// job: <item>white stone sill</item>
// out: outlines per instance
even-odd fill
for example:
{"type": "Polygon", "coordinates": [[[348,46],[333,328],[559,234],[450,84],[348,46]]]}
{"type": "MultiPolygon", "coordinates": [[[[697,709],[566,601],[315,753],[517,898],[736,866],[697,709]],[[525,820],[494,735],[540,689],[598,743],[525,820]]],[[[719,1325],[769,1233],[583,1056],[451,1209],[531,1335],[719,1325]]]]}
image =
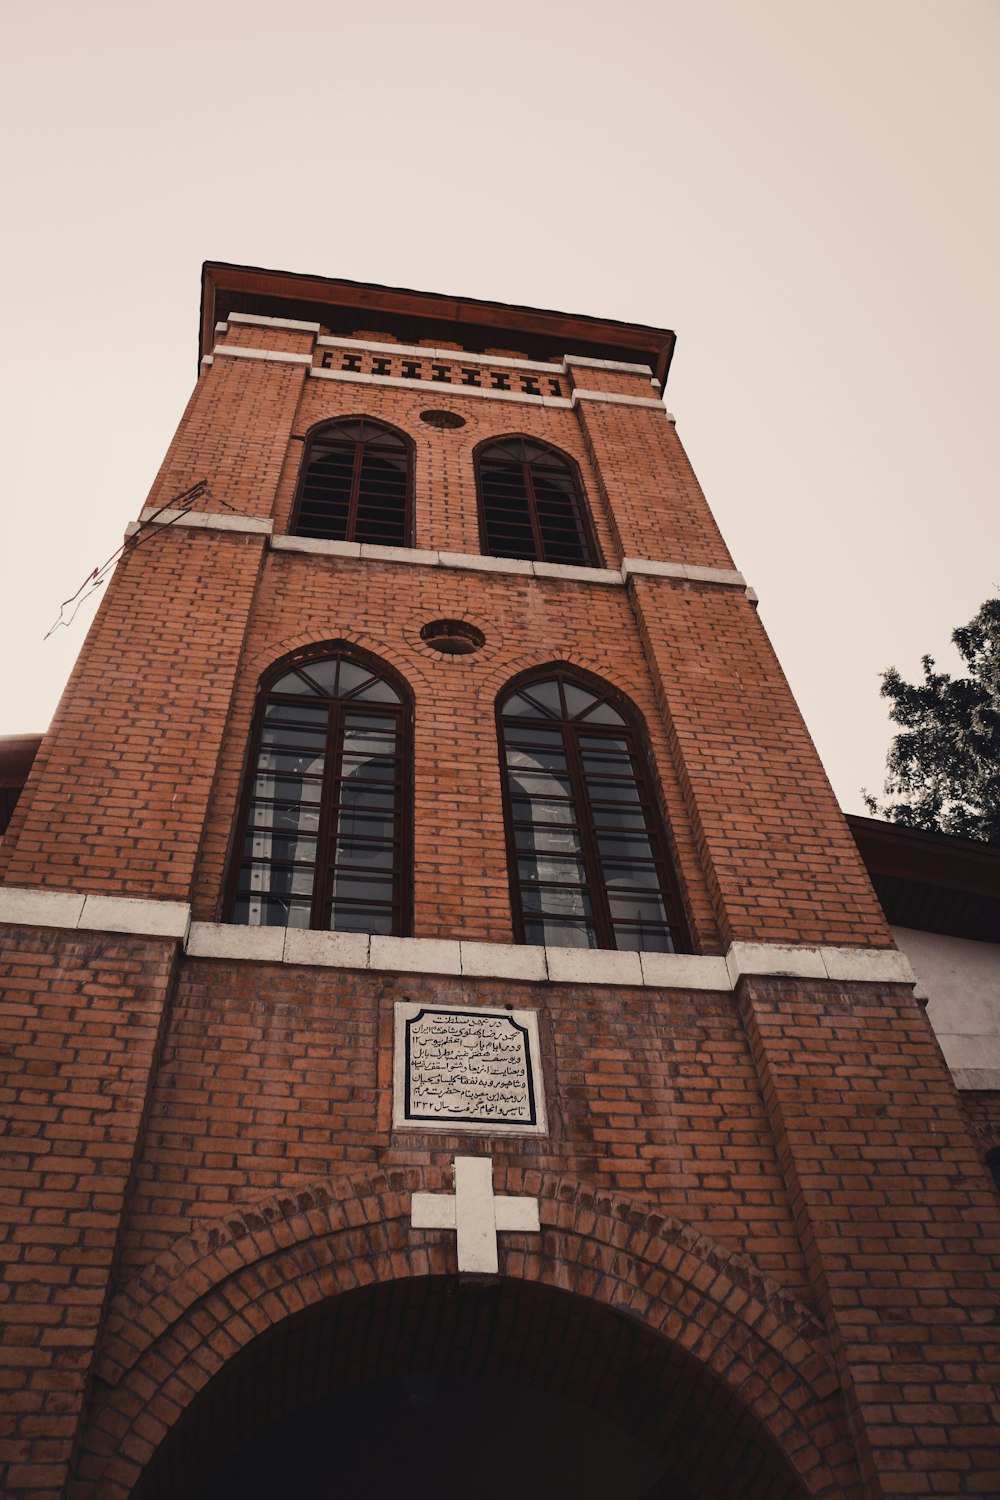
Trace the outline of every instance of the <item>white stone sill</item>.
{"type": "Polygon", "coordinates": [[[730,991],[742,975],[828,979],[851,982],[915,983],[909,960],[897,950],[734,943],[725,957],[683,954],[636,953],[430,939],[389,937],[191,922],[188,903],[0,886],[0,923],[61,929],[106,931],[183,940],[189,956],[360,969],[566,983],[730,991]]]}

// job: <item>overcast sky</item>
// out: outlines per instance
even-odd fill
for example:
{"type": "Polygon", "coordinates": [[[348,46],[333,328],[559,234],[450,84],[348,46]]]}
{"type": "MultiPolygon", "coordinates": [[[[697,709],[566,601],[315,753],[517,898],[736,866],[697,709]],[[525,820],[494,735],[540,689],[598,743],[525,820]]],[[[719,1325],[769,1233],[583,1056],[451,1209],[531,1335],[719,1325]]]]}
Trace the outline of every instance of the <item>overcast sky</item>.
{"type": "Polygon", "coordinates": [[[208,258],[510,301],[670,326],[679,337],[666,400],[737,561],[761,596],[761,612],[845,810],[861,810],[858,787],[880,788],[890,730],[878,675],[890,663],[912,678],[925,651],[951,664],[950,632],[1000,586],[1000,507],[997,503],[1000,9],[994,0],[706,0],[450,3],[173,0],[170,6],[57,2],[17,8],[8,19],[3,103],[8,146],[1,466],[6,485],[0,590],[4,655],[0,734],[45,729],[93,611],[42,643],[62,601],[119,545],[126,522],[137,515],[195,378],[200,263],[208,258]]]}

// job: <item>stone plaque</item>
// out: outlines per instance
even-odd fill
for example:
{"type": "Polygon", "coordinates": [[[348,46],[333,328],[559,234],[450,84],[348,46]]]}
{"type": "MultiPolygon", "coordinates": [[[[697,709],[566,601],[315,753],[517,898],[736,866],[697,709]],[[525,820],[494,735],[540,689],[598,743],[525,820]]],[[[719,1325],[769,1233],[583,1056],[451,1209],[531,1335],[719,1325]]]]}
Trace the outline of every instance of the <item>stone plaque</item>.
{"type": "Polygon", "coordinates": [[[395,1007],[394,1126],[474,1132],[482,1135],[544,1133],[546,1126],[535,1012],[520,1010],[444,1007],[400,1001],[395,1007]]]}

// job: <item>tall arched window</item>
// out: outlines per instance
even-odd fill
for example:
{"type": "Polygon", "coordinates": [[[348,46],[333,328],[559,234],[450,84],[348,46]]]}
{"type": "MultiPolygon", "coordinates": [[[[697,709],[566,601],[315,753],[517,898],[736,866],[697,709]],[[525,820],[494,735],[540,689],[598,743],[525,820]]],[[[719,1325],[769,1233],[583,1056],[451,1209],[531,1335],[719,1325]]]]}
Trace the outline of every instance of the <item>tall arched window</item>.
{"type": "Polygon", "coordinates": [[[600,560],[583,499],[575,464],[561,452],[533,439],[513,435],[481,446],[475,453],[482,551],[489,555],[581,566],[600,566],[600,560]]]}
{"type": "Polygon", "coordinates": [[[505,775],[505,812],[515,937],[528,944],[668,952],[684,946],[684,925],[647,761],[636,725],[613,696],[595,690],[560,670],[521,684],[500,701],[498,714],[505,775]]]}
{"type": "Polygon", "coordinates": [[[364,659],[340,652],[297,662],[268,686],[259,701],[241,814],[241,835],[235,863],[230,921],[253,926],[280,926],[401,935],[409,932],[409,713],[400,691],[364,659]]]}
{"type": "Polygon", "coordinates": [[[412,546],[412,446],[400,433],[366,417],[334,422],[314,431],[307,442],[291,528],[294,534],[326,539],[397,546],[412,546]]]}

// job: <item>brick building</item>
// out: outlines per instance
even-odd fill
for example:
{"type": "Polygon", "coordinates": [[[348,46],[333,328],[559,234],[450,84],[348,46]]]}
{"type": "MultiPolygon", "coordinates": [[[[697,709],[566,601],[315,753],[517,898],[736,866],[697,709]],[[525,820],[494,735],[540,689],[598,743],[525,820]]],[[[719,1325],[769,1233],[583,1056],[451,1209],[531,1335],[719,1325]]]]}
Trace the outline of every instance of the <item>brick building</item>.
{"type": "Polygon", "coordinates": [[[210,263],[204,270],[200,377],[0,845],[6,1130],[1,1436],[6,1494],[55,1498],[392,1493],[750,1500],[1000,1494],[997,1304],[1000,1202],[982,1160],[996,1096],[980,1089],[976,1136],[779,667],[661,401],[674,339],[661,329],[210,263]]]}

